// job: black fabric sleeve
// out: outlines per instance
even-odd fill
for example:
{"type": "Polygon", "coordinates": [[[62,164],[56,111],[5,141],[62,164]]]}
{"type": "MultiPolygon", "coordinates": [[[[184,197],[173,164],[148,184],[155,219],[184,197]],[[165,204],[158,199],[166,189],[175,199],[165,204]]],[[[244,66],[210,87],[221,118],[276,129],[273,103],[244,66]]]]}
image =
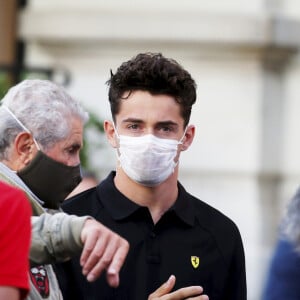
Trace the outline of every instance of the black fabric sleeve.
{"type": "Polygon", "coordinates": [[[245,267],[245,257],[244,250],[241,237],[239,232],[236,227],[237,233],[235,239],[235,245],[234,250],[232,254],[232,259],[230,265],[228,274],[229,274],[227,287],[225,292],[225,296],[223,300],[246,300],[247,298],[246,274],[245,267]]]}

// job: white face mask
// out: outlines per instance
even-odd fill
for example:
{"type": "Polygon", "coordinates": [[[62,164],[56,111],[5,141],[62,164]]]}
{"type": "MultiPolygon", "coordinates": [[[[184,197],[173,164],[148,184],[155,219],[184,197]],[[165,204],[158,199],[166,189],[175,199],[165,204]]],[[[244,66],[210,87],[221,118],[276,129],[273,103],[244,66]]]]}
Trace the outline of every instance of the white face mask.
{"type": "Polygon", "coordinates": [[[177,154],[178,145],[181,144],[185,134],[183,136],[179,141],[171,139],[164,139],[156,137],[152,134],[136,137],[119,135],[115,129],[115,131],[119,140],[119,156],[118,158],[121,166],[126,174],[133,180],[140,184],[151,187],[159,184],[166,180],[173,172],[178,162],[173,162],[177,154]]]}

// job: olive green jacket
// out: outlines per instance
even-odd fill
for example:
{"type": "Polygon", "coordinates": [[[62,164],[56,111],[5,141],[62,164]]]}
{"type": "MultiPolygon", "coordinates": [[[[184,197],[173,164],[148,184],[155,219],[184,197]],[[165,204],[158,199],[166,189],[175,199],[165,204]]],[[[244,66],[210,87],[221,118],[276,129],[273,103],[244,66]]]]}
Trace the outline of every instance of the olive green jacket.
{"type": "Polygon", "coordinates": [[[81,241],[81,231],[85,222],[88,217],[78,217],[73,215],[69,215],[60,211],[52,211],[47,212],[42,206],[39,199],[26,187],[24,183],[19,181],[16,174],[0,163],[0,181],[4,181],[21,189],[24,191],[32,206],[32,238],[30,252],[30,293],[27,300],[39,300],[43,299],[54,300],[58,300],[62,299],[61,294],[56,277],[52,267],[50,264],[55,262],[64,261],[79,253],[82,249],[83,245],[81,241]]]}

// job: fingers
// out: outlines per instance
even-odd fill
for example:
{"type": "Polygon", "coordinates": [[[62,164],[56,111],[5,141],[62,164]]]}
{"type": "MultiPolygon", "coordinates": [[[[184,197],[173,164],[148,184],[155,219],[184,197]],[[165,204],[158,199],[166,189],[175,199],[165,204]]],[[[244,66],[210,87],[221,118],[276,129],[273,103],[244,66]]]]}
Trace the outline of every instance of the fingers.
{"type": "Polygon", "coordinates": [[[81,265],[83,268],[83,274],[87,276],[87,281],[93,281],[98,278],[103,271],[107,269],[107,278],[108,282],[111,286],[116,287],[119,285],[119,272],[126,258],[129,248],[128,242],[115,233],[96,221],[89,218],[85,223],[84,227],[81,234],[81,238],[84,245],[80,261],[81,265]]]}
{"type": "Polygon", "coordinates": [[[165,300],[180,300],[185,299],[185,300],[189,299],[198,300],[203,300],[208,296],[204,295],[199,295],[203,293],[203,288],[200,286],[190,286],[188,287],[182,288],[173,292],[166,297],[165,300]]]}
{"type": "Polygon", "coordinates": [[[119,278],[119,273],[115,274],[108,274],[108,272],[106,276],[107,280],[107,281],[110,286],[115,288],[119,286],[120,279],[119,278]]]}
{"type": "Polygon", "coordinates": [[[209,300],[209,297],[206,295],[199,295],[203,293],[203,288],[200,286],[193,286],[182,288],[171,293],[170,293],[173,288],[174,287],[176,278],[172,275],[167,281],[148,297],[148,300],[181,300],[185,299],[186,300],[190,299],[191,300],[209,300]]]}
{"type": "Polygon", "coordinates": [[[112,258],[113,252],[113,248],[108,244],[107,246],[108,240],[111,238],[105,234],[108,234],[103,232],[96,236],[97,240],[97,241],[94,247],[83,266],[83,274],[87,276],[87,280],[90,281],[94,281],[108,266],[112,258]]]}
{"type": "MultiPolygon", "coordinates": [[[[95,248],[96,244],[98,241],[99,234],[100,234],[96,228],[97,227],[93,228],[93,224],[87,223],[91,220],[87,220],[81,233],[81,238],[84,245],[81,256],[80,261],[81,266],[83,267],[83,272],[85,276],[87,272],[89,264],[87,265],[86,263],[91,256],[91,254],[95,248]]],[[[104,237],[103,235],[103,239],[104,241],[104,237]]]]}
{"type": "Polygon", "coordinates": [[[117,287],[119,284],[119,273],[123,265],[129,250],[129,244],[126,240],[122,240],[122,244],[118,245],[117,245],[115,254],[113,257],[112,261],[107,270],[107,280],[109,284],[113,287],[117,287]]]}
{"type": "Polygon", "coordinates": [[[174,275],[171,275],[168,280],[168,281],[163,284],[154,292],[149,296],[148,300],[154,300],[159,298],[159,297],[164,295],[170,292],[173,288],[175,284],[176,279],[174,275]]]}
{"type": "Polygon", "coordinates": [[[197,300],[208,300],[208,297],[205,295],[199,295],[203,293],[203,288],[200,286],[191,286],[189,287],[182,288],[178,290],[177,290],[172,293],[165,295],[164,298],[160,298],[154,299],[152,300],[160,300],[158,299],[165,300],[186,300],[190,299],[197,300]]]}

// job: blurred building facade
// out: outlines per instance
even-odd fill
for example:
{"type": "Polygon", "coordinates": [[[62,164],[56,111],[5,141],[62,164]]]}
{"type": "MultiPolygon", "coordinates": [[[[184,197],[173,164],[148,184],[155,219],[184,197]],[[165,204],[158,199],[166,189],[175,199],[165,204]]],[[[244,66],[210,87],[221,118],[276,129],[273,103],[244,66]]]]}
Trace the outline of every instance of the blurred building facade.
{"type": "MultiPolygon", "coordinates": [[[[111,68],[113,72],[120,63],[132,57],[139,52],[154,51],[174,58],[190,71],[198,85],[198,99],[193,111],[192,123],[196,125],[196,137],[192,147],[182,155],[180,179],[191,193],[222,211],[234,220],[240,229],[244,243],[246,256],[249,300],[259,300],[265,274],[276,236],[278,224],[286,204],[298,186],[300,175],[300,141],[299,137],[300,87],[300,2],[295,0],[227,0],[219,1],[197,0],[166,0],[162,1],[134,0],[114,0],[108,1],[86,0],[28,0],[20,14],[18,35],[26,44],[25,64],[29,66],[53,67],[70,70],[71,80],[67,90],[89,109],[97,113],[100,118],[110,118],[106,83],[111,68]]],[[[102,177],[114,166],[115,156],[107,144],[98,152],[93,152],[94,164],[102,177]]]]}

